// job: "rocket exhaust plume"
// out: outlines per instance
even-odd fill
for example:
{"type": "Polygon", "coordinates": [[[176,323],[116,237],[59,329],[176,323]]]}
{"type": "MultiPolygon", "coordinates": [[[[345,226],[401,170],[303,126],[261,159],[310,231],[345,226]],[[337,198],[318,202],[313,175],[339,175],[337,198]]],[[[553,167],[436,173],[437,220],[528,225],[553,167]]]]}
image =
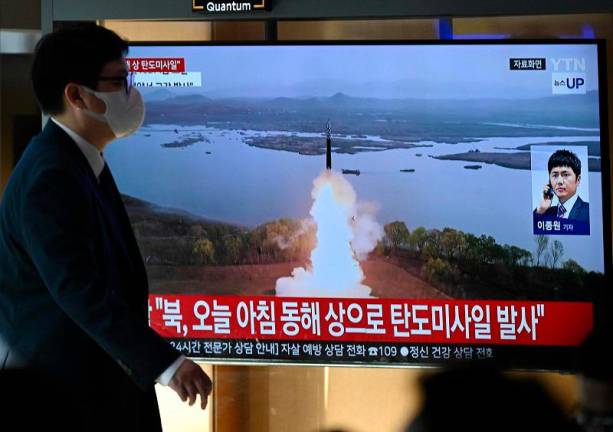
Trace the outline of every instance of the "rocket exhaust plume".
{"type": "Polygon", "coordinates": [[[278,279],[276,283],[276,295],[283,296],[324,297],[370,297],[371,288],[362,283],[364,276],[358,260],[374,249],[383,232],[382,228],[374,219],[374,208],[366,206],[358,206],[355,192],[350,183],[339,174],[327,169],[315,180],[312,195],[314,202],[310,212],[317,226],[317,244],[310,257],[310,265],[306,268],[300,267],[293,269],[292,276],[278,279]]]}

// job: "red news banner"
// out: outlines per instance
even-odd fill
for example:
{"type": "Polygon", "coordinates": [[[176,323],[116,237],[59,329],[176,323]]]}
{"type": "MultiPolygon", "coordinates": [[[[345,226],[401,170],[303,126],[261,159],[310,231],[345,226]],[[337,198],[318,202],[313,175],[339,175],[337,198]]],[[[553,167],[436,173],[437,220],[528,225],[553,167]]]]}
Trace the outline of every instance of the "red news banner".
{"type": "Polygon", "coordinates": [[[263,340],[422,343],[552,346],[578,346],[593,327],[593,305],[588,302],[485,301],[394,299],[300,298],[186,295],[149,295],[149,325],[163,337],[178,339],[254,339],[263,340]]]}
{"type": "Polygon", "coordinates": [[[151,73],[178,72],[185,72],[185,58],[127,58],[126,60],[128,64],[130,72],[151,73]]]}

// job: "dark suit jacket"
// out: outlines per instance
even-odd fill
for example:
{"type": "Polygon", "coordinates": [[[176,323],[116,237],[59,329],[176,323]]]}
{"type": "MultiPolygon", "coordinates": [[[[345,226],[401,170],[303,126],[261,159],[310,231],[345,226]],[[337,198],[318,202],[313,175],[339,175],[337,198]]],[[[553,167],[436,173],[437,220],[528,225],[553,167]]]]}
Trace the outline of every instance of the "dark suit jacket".
{"type": "Polygon", "coordinates": [[[70,137],[50,120],[40,135],[33,138],[11,176],[0,205],[0,360],[2,368],[32,371],[48,380],[49,388],[34,391],[33,400],[50,398],[49,390],[56,388],[66,400],[63,420],[78,430],[160,430],[157,402],[153,390],[154,380],[180,355],[149,327],[147,306],[148,288],[146,272],[123,204],[109,170],[106,182],[98,183],[85,157],[70,137]]]}
{"type": "MultiPolygon", "coordinates": [[[[578,196],[574,205],[569,214],[568,219],[573,220],[589,223],[589,203],[585,202],[578,196]]],[[[544,216],[549,217],[555,218],[557,216],[558,206],[551,206],[544,214],[544,216]]]]}

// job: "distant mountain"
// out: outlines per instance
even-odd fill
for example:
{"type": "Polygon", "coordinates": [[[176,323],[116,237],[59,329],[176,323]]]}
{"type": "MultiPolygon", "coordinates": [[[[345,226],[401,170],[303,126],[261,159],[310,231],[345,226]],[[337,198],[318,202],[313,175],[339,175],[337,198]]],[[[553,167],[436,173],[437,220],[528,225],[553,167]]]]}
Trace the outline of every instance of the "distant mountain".
{"type": "Polygon", "coordinates": [[[351,102],[354,98],[341,92],[336,93],[328,99],[335,103],[342,103],[351,102]]]}
{"type": "MultiPolygon", "coordinates": [[[[356,97],[343,92],[337,92],[326,97],[296,98],[285,97],[269,98],[227,98],[213,99],[200,94],[187,94],[161,100],[148,101],[146,123],[204,124],[208,121],[223,122],[232,128],[242,128],[262,130],[285,130],[309,132],[320,132],[328,118],[332,119],[337,133],[353,133],[400,137],[405,140],[431,136],[433,132],[441,139],[450,139],[492,136],[523,136],[526,132],[510,124],[544,125],[583,128],[598,128],[598,93],[594,91],[581,95],[546,96],[534,99],[407,99],[387,99],[356,97]]],[[[536,136],[579,135],[591,135],[593,131],[567,131],[535,127],[530,129],[536,136]]]]}
{"type": "Polygon", "coordinates": [[[562,104],[566,103],[569,104],[573,103],[577,103],[578,99],[582,103],[589,103],[598,104],[599,100],[599,92],[594,90],[586,92],[584,95],[554,95],[548,96],[538,99],[539,100],[558,104],[562,104]]]}
{"type": "Polygon", "coordinates": [[[203,95],[197,94],[189,94],[187,95],[183,95],[175,96],[171,98],[165,100],[164,103],[168,104],[177,105],[184,105],[188,104],[193,105],[200,105],[204,104],[205,105],[213,102],[213,99],[207,97],[203,95]]]}
{"type": "Polygon", "coordinates": [[[348,105],[355,107],[363,107],[393,109],[404,109],[418,105],[422,107],[434,106],[441,107],[455,107],[470,104],[477,106],[498,106],[548,104],[557,105],[598,104],[599,98],[598,92],[590,91],[583,95],[555,95],[532,99],[501,98],[493,99],[488,98],[466,99],[432,99],[410,98],[384,99],[368,97],[356,97],[340,92],[327,97],[294,98],[288,97],[266,98],[242,98],[238,97],[226,98],[212,98],[200,94],[172,95],[171,91],[162,88],[158,93],[151,96],[147,95],[148,102],[159,102],[162,98],[164,104],[208,104],[213,103],[219,106],[244,106],[245,108],[253,106],[262,106],[286,108],[301,108],[325,105],[329,106],[348,105]]]}
{"type": "Polygon", "coordinates": [[[177,96],[173,92],[167,89],[144,90],[140,87],[139,89],[143,95],[143,96],[147,102],[164,100],[177,96]]]}

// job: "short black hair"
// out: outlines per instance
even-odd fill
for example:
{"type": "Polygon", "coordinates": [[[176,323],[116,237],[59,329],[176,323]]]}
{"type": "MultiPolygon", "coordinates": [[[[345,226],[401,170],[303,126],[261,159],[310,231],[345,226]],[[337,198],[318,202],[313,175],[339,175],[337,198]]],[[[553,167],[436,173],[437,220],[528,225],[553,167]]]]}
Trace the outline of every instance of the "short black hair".
{"type": "Polygon", "coordinates": [[[577,177],[581,174],[581,162],[575,153],[567,150],[556,150],[550,157],[548,163],[548,170],[551,174],[552,169],[556,167],[561,167],[563,166],[570,167],[577,177]]]}
{"type": "Polygon", "coordinates": [[[36,46],[31,72],[32,86],[41,111],[47,114],[58,114],[64,111],[63,94],[66,85],[71,82],[96,89],[97,85],[96,79],[107,62],[117,60],[128,53],[128,44],[114,32],[93,23],[81,23],[59,29],[42,37],[36,46]]]}

